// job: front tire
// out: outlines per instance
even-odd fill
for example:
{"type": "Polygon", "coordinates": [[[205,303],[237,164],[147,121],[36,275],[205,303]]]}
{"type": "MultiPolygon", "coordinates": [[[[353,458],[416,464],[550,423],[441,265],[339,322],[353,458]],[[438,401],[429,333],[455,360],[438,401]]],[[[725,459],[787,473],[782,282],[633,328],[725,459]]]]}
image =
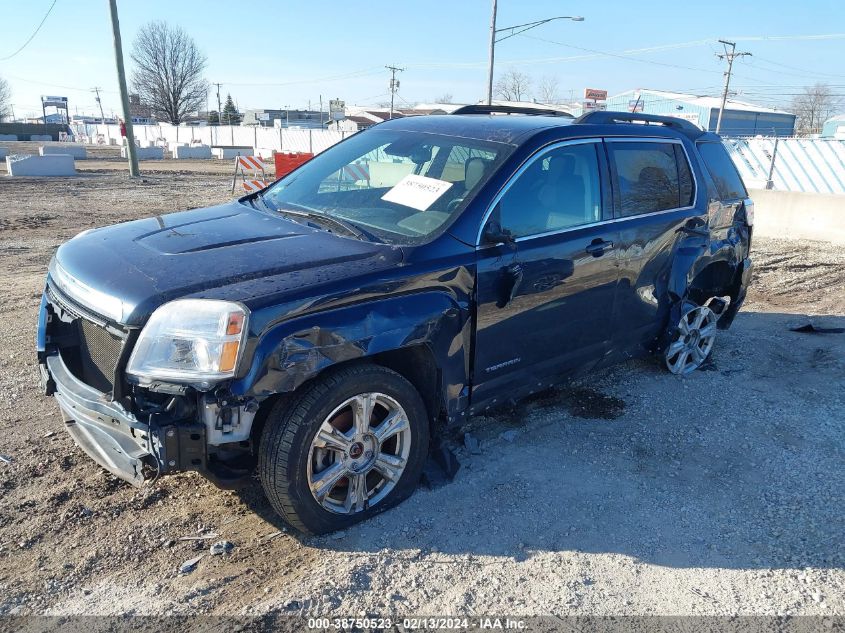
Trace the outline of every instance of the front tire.
{"type": "Polygon", "coordinates": [[[269,414],[262,434],[259,453],[259,472],[263,488],[272,506],[289,525],[306,534],[321,534],[345,528],[393,506],[410,496],[418,484],[428,450],[429,434],[428,415],[419,393],[404,377],[389,369],[376,365],[357,365],[332,372],[308,385],[292,399],[280,399],[269,414]]]}

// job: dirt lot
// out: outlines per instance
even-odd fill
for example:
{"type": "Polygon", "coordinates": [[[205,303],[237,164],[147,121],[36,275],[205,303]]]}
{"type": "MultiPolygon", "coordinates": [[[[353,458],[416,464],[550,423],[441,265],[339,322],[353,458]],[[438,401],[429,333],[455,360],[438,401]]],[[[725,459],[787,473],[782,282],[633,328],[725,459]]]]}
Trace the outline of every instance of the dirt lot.
{"type": "Polygon", "coordinates": [[[653,361],[630,362],[493,417],[473,419],[469,430],[482,440],[482,455],[458,454],[463,466],[454,482],[436,490],[420,489],[410,501],[370,522],[329,537],[301,539],[281,530],[256,484],[241,493],[220,491],[193,474],[168,478],[150,489],[134,490],[95,466],[64,433],[54,401],[38,395],[33,346],[36,313],[48,259],[61,242],[89,227],[227,200],[227,166],[187,164],[161,163],[141,181],[129,184],[115,160],[103,157],[79,164],[82,174],[74,179],[0,179],[0,273],[3,326],[0,336],[0,596],[0,613],[166,614],[171,613],[262,614],[268,611],[316,614],[845,614],[845,390],[845,334],[794,334],[788,326],[811,321],[822,326],[845,326],[845,250],[820,243],[758,240],[755,245],[756,277],[748,302],[732,329],[720,337],[711,365],[683,380],[666,373],[653,361]],[[212,557],[208,545],[224,538],[235,545],[230,553],[212,557]],[[180,564],[205,552],[193,572],[179,575],[180,564]],[[179,540],[208,532],[218,535],[208,540],[179,540]]]}

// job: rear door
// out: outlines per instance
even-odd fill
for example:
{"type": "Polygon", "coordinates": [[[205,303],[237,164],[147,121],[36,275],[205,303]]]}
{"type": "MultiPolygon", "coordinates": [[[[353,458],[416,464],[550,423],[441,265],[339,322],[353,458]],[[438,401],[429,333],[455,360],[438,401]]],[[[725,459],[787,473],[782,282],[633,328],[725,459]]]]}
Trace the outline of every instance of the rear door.
{"type": "Polygon", "coordinates": [[[696,209],[697,184],[685,146],[679,138],[607,138],[607,148],[614,194],[614,211],[619,232],[620,272],[613,328],[614,333],[613,350],[623,355],[638,355],[651,348],[662,329],[664,320],[669,308],[666,288],[679,231],[702,231],[706,226],[706,215],[696,209]]]}
{"type": "Polygon", "coordinates": [[[473,406],[485,400],[506,399],[539,385],[545,378],[595,364],[603,357],[609,339],[617,272],[615,242],[617,238],[613,224],[608,222],[610,209],[603,204],[608,188],[605,154],[600,139],[559,142],[539,152],[525,163],[495,199],[485,223],[497,223],[516,238],[513,244],[486,244],[480,236],[477,269],[477,322],[474,361],[473,406]]]}

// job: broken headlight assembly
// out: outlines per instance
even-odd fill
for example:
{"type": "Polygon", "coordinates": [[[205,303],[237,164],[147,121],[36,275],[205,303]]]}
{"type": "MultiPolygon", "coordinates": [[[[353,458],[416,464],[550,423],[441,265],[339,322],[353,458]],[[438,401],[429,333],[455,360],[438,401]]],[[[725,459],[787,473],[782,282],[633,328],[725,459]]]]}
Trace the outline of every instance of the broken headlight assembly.
{"type": "Polygon", "coordinates": [[[208,389],[218,382],[234,376],[242,351],[249,311],[240,304],[226,301],[203,299],[185,299],[170,302],[156,309],[142,330],[129,361],[126,372],[143,386],[159,381],[185,384],[201,389],[208,389]]]}

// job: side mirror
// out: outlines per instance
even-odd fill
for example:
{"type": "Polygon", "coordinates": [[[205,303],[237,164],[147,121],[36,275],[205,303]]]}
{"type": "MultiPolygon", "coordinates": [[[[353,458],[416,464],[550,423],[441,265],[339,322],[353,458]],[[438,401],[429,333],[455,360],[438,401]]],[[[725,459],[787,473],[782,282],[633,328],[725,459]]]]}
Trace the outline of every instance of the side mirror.
{"type": "Polygon", "coordinates": [[[515,238],[509,230],[503,228],[499,222],[495,220],[489,220],[483,232],[483,239],[486,244],[498,244],[503,243],[509,245],[513,244],[515,242],[515,238]]]}

